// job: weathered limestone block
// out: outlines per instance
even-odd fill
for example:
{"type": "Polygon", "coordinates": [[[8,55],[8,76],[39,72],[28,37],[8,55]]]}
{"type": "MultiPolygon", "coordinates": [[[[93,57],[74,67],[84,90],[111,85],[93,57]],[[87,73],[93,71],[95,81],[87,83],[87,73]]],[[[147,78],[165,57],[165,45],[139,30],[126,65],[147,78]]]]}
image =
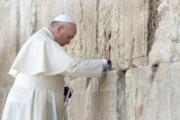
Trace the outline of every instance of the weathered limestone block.
{"type": "Polygon", "coordinates": [[[149,0],[143,1],[145,0],[137,0],[139,1],[130,0],[126,1],[122,0],[121,1],[117,0],[100,0],[98,12],[98,44],[101,55],[104,49],[102,43],[105,44],[109,41],[112,45],[112,59],[114,63],[113,67],[118,69],[119,68],[125,69],[129,68],[132,64],[141,65],[142,65],[146,62],[147,46],[147,25],[148,21],[149,5],[149,0]],[[111,33],[111,36],[110,40],[109,40],[109,36],[111,33]]]}
{"type": "Polygon", "coordinates": [[[155,37],[155,43],[154,43],[151,51],[149,56],[150,62],[150,64],[156,64],[164,62],[180,61],[180,1],[178,0],[161,0],[160,4],[158,8],[158,13],[160,17],[159,25],[158,26],[155,37]]]}
{"type": "Polygon", "coordinates": [[[19,31],[18,29],[19,35],[19,47],[22,46],[22,45],[32,34],[38,30],[43,27],[47,27],[51,21],[53,19],[62,12],[62,11],[58,9],[62,8],[63,2],[63,0],[54,0],[48,1],[50,0],[19,0],[19,16],[17,16],[19,21],[19,31]]]}
{"type": "Polygon", "coordinates": [[[16,45],[17,35],[18,37],[16,30],[17,26],[16,23],[18,22],[17,18],[17,14],[18,4],[14,1],[16,0],[2,0],[0,6],[1,9],[0,14],[1,14],[0,25],[1,26],[0,29],[0,59],[0,72],[5,72],[9,67],[10,66],[13,59],[16,55],[16,45]]]}
{"type": "Polygon", "coordinates": [[[144,120],[144,115],[145,110],[143,110],[147,107],[148,101],[149,93],[151,89],[151,84],[152,74],[151,67],[139,67],[141,68],[132,69],[128,70],[126,74],[126,93],[127,111],[127,120],[144,120]]]}
{"type": "Polygon", "coordinates": [[[97,0],[79,0],[73,1],[75,0],[70,0],[65,2],[65,13],[69,14],[73,16],[77,24],[77,34],[74,39],[71,43],[71,45],[67,47],[68,52],[72,54],[70,55],[77,56],[78,56],[86,58],[95,58],[100,57],[98,54],[97,35],[97,4],[98,4],[97,0]]]}
{"type": "Polygon", "coordinates": [[[72,84],[73,89],[73,93],[72,97],[69,102],[68,107],[68,120],[118,120],[123,119],[121,120],[126,120],[126,112],[125,91],[125,85],[124,76],[123,72],[117,71],[111,71],[113,72],[109,72],[104,76],[100,79],[96,79],[78,80],[73,81],[73,86],[72,84]]]}
{"type": "Polygon", "coordinates": [[[179,82],[180,76],[179,72],[180,70],[180,62],[176,62],[178,63],[164,63],[159,65],[159,68],[153,69],[150,66],[133,69],[129,70],[126,75],[126,89],[127,111],[127,120],[179,120],[180,118],[180,113],[179,115],[180,109],[180,92],[179,94],[180,88],[179,89],[180,84],[180,80],[179,82]]]}
{"type": "Polygon", "coordinates": [[[125,69],[129,68],[133,64],[139,65],[143,65],[146,63],[147,49],[147,33],[148,29],[147,25],[149,20],[149,0],[145,1],[144,0],[136,1],[130,0],[132,1],[104,0],[90,0],[92,1],[84,0],[79,0],[77,1],[71,0],[64,2],[66,8],[65,13],[71,14],[77,22],[77,27],[78,29],[77,34],[73,41],[72,40],[71,46],[68,46],[67,49],[72,55],[76,56],[80,56],[86,58],[101,58],[104,54],[105,45],[110,41],[112,47],[112,51],[113,68],[120,68],[125,69]]]}
{"type": "MultiPolygon", "coordinates": [[[[16,47],[17,43],[16,42],[18,35],[16,29],[17,31],[17,25],[18,21],[17,16],[18,4],[16,0],[1,0],[0,3],[0,13],[1,17],[0,22],[0,113],[3,113],[2,112],[2,111],[7,94],[10,87],[12,83],[12,78],[8,76],[8,72],[9,68],[10,67],[13,60],[16,55],[16,47]]],[[[0,119],[1,118],[1,114],[0,115],[0,119]]]]}

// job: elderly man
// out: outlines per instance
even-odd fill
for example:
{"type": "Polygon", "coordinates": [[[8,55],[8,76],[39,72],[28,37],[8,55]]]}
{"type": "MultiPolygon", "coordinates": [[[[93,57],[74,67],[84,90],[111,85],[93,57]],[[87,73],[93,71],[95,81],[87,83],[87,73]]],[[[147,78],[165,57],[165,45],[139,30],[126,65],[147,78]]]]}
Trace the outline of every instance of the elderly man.
{"type": "Polygon", "coordinates": [[[103,69],[107,67],[107,63],[110,59],[110,50],[105,50],[105,59],[97,59],[87,60],[79,59],[71,57],[64,51],[63,46],[70,43],[71,39],[75,36],[76,32],[76,24],[70,16],[64,15],[60,15],[53,20],[48,28],[43,28],[38,31],[32,35],[22,47],[19,52],[9,72],[9,74],[15,77],[15,81],[9,93],[2,116],[2,120],[62,120],[63,118],[64,107],[63,102],[64,80],[64,75],[72,78],[80,76],[87,77],[97,77],[101,76],[103,69]]]}

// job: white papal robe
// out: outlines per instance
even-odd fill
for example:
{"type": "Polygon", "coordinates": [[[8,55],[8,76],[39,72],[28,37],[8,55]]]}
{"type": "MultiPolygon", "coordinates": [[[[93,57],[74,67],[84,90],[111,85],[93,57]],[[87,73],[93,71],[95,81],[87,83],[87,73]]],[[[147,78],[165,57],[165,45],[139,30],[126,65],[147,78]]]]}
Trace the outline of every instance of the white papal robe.
{"type": "Polygon", "coordinates": [[[80,76],[85,77],[100,77],[105,64],[104,59],[98,59],[86,60],[70,57],[59,44],[55,41],[52,32],[47,28],[43,28],[38,31],[30,37],[22,47],[19,52],[9,72],[9,74],[15,77],[15,81],[8,95],[2,116],[2,120],[63,120],[64,106],[63,100],[64,80],[64,76],[68,76],[72,78],[80,76]]]}

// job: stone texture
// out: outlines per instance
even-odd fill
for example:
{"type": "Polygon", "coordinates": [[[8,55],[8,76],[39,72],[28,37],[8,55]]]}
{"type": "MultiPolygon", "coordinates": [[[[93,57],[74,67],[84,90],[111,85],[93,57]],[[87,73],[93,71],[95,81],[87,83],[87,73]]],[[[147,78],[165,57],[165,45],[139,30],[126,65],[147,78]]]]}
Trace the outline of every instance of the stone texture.
{"type": "Polygon", "coordinates": [[[56,15],[60,14],[59,8],[60,10],[62,3],[63,0],[53,0],[49,1],[35,0],[29,0],[23,1],[25,0],[19,0],[19,17],[18,15],[19,23],[19,40],[19,47],[22,46],[22,45],[30,36],[31,35],[35,32],[42,27],[48,26],[51,20],[55,18],[56,15]]]}
{"type": "Polygon", "coordinates": [[[124,76],[123,72],[117,71],[111,71],[113,72],[109,72],[101,78],[97,79],[79,80],[73,81],[72,85],[73,91],[73,95],[69,102],[68,107],[68,120],[118,120],[120,119],[125,120],[126,118],[126,114],[125,89],[125,85],[124,76]],[[76,111],[78,110],[79,112],[76,111]]]}
{"type": "Polygon", "coordinates": [[[107,0],[101,0],[99,4],[99,8],[98,31],[98,42],[100,47],[99,48],[102,54],[103,48],[102,43],[106,44],[109,40],[112,45],[112,59],[114,62],[114,68],[118,68],[125,69],[129,68],[132,64],[141,65],[145,64],[147,49],[147,32],[148,12],[149,8],[148,7],[148,0],[146,1],[140,0],[136,1],[132,0],[128,1],[120,0],[122,1],[116,0],[111,1],[107,0]],[[110,40],[108,39],[110,33],[112,35],[111,36],[110,40]]]}
{"type": "Polygon", "coordinates": [[[139,65],[143,65],[146,63],[147,51],[147,33],[148,29],[147,25],[149,20],[149,1],[140,0],[138,1],[126,1],[110,0],[112,1],[106,0],[93,0],[89,1],[87,0],[71,1],[66,2],[65,4],[70,6],[70,8],[65,10],[66,13],[72,14],[77,21],[78,31],[76,36],[70,47],[68,47],[68,51],[73,55],[80,56],[86,58],[92,58],[102,57],[104,54],[104,50],[107,43],[111,42],[113,54],[112,52],[113,67],[116,68],[126,69],[132,66],[132,64],[139,65]]]}
{"type": "Polygon", "coordinates": [[[180,83],[179,81],[180,77],[179,73],[180,67],[180,63],[179,62],[175,63],[163,63],[158,66],[160,67],[152,68],[150,66],[133,69],[128,70],[126,74],[126,89],[127,111],[127,120],[176,120],[180,119],[179,110],[180,112],[180,96],[179,89],[180,83]]]}
{"type": "Polygon", "coordinates": [[[149,60],[150,58],[150,64],[158,64],[164,62],[168,62],[179,61],[180,59],[180,43],[179,45],[180,39],[180,1],[178,0],[161,0],[160,4],[158,8],[158,13],[160,17],[158,28],[157,27],[155,38],[155,42],[150,53],[149,60]]]}

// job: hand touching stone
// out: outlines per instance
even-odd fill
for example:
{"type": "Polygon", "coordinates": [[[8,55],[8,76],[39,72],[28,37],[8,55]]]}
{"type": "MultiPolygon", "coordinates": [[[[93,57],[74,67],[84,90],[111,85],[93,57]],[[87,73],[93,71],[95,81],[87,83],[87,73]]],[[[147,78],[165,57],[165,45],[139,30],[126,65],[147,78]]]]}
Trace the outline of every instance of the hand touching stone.
{"type": "Polygon", "coordinates": [[[109,42],[107,46],[106,45],[105,54],[105,58],[107,61],[111,61],[110,54],[111,50],[111,46],[109,42]]]}

